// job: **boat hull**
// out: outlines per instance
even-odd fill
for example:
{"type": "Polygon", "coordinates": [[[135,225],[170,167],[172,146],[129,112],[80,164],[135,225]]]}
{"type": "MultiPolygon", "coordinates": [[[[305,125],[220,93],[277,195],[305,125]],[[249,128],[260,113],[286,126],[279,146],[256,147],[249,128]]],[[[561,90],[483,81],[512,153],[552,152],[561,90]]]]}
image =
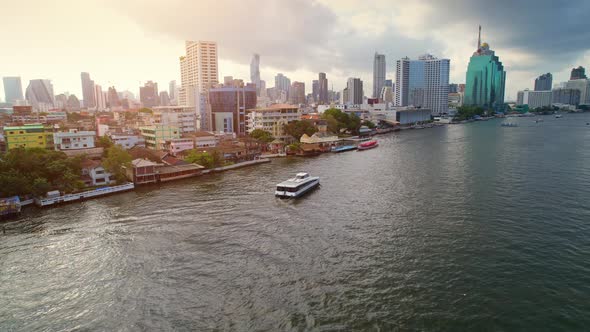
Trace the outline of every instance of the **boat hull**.
{"type": "Polygon", "coordinates": [[[378,144],[373,144],[375,145],[365,146],[366,147],[359,146],[358,149],[360,151],[368,150],[373,149],[379,146],[378,144]]]}

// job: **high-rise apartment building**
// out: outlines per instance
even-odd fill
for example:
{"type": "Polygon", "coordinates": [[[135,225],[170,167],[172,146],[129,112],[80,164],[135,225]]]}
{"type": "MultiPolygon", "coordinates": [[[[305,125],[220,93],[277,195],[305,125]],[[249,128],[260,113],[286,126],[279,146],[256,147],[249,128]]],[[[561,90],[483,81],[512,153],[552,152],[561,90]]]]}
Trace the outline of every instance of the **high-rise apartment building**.
{"type": "Polygon", "coordinates": [[[528,105],[530,109],[535,109],[543,107],[551,106],[552,102],[552,90],[531,91],[527,89],[523,91],[518,91],[517,96],[517,105],[528,105]]]}
{"type": "Polygon", "coordinates": [[[144,107],[151,108],[159,105],[158,89],[157,84],[152,81],[147,81],[142,88],[140,86],[140,101],[144,107]]]}
{"type": "Polygon", "coordinates": [[[97,111],[102,111],[107,109],[107,101],[106,94],[102,91],[102,87],[98,84],[94,84],[94,99],[96,103],[95,107],[97,111]]]}
{"type": "Polygon", "coordinates": [[[547,73],[542,75],[535,79],[534,91],[550,91],[552,88],[552,75],[551,73],[547,73]]]}
{"type": "Polygon", "coordinates": [[[260,68],[259,70],[260,62],[260,55],[258,54],[254,54],[250,65],[250,74],[251,82],[256,85],[257,93],[258,96],[260,96],[261,86],[260,68]]]}
{"type": "Polygon", "coordinates": [[[327,104],[329,103],[328,92],[328,81],[325,73],[319,73],[318,84],[318,103],[321,104],[327,104]]]}
{"type": "Polygon", "coordinates": [[[108,88],[107,97],[107,102],[108,106],[112,108],[115,107],[120,107],[121,105],[121,103],[117,92],[114,86],[108,88]]]}
{"type": "Polygon", "coordinates": [[[204,103],[200,96],[205,95],[209,88],[219,83],[218,78],[218,54],[217,43],[208,41],[185,41],[186,56],[180,57],[181,77],[181,87],[179,91],[178,101],[178,105],[183,106],[197,106],[197,112],[204,103]]]}
{"type": "Polygon", "coordinates": [[[580,98],[581,94],[579,89],[556,88],[552,90],[552,103],[558,104],[579,105],[580,103],[580,98]]]}
{"type": "Polygon", "coordinates": [[[90,79],[90,75],[86,72],[82,72],[81,75],[82,94],[84,106],[87,108],[96,108],[96,101],[94,97],[95,96],[94,81],[90,79]]]}
{"type": "Polygon", "coordinates": [[[13,104],[18,100],[24,100],[22,87],[21,78],[19,77],[3,77],[3,81],[5,96],[5,102],[8,103],[13,104]]]}
{"type": "Polygon", "coordinates": [[[575,89],[580,91],[580,104],[590,104],[590,80],[586,79],[574,79],[576,80],[571,80],[567,82],[566,81],[565,88],[570,89],[575,89]]]}
{"type": "Polygon", "coordinates": [[[450,66],[450,59],[438,59],[428,54],[422,56],[417,60],[411,60],[407,57],[397,61],[396,68],[395,101],[395,106],[410,106],[429,108],[433,114],[438,114],[447,113],[448,109],[449,78],[450,66]]]}
{"type": "Polygon", "coordinates": [[[477,106],[488,108],[504,108],[505,85],[506,75],[503,65],[487,43],[481,43],[481,26],[480,31],[477,50],[473,54],[470,60],[466,76],[466,85],[465,90],[464,105],[477,106]]]}
{"type": "Polygon", "coordinates": [[[380,98],[381,92],[386,80],[386,60],[385,55],[381,54],[375,53],[373,67],[373,98],[380,98]]]}
{"type": "Polygon", "coordinates": [[[585,72],[585,68],[581,66],[572,69],[571,73],[570,80],[585,79],[587,78],[585,72]]]}
{"type": "Polygon", "coordinates": [[[53,86],[50,80],[46,79],[34,79],[36,80],[31,80],[26,90],[26,99],[35,110],[39,112],[45,112],[50,109],[54,107],[54,95],[53,86]]]}
{"type": "Polygon", "coordinates": [[[359,78],[349,78],[347,82],[346,94],[347,94],[345,101],[348,104],[358,105],[363,103],[363,81],[359,78]]]}
{"type": "Polygon", "coordinates": [[[160,106],[170,106],[171,104],[170,98],[168,92],[166,91],[161,91],[159,94],[159,102],[160,106]]]}

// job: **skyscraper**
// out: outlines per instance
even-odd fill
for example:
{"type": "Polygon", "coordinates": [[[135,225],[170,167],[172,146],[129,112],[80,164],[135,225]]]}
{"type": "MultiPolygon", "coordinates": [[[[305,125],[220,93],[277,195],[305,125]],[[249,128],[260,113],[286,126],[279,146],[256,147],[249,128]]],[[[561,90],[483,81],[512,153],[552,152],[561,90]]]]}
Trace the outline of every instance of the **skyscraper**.
{"type": "Polygon", "coordinates": [[[346,91],[347,97],[344,101],[348,104],[358,105],[363,103],[363,81],[359,78],[349,78],[347,82],[347,86],[346,91]]]}
{"type": "Polygon", "coordinates": [[[82,72],[81,75],[82,94],[84,106],[88,108],[95,108],[96,104],[94,86],[94,81],[90,79],[90,75],[86,72],[82,72]]]}
{"type": "Polygon", "coordinates": [[[53,87],[50,80],[46,79],[34,79],[36,80],[31,80],[26,90],[26,100],[28,100],[34,109],[40,112],[46,111],[50,109],[54,106],[54,94],[53,87]]]}
{"type": "Polygon", "coordinates": [[[97,111],[101,111],[106,110],[107,106],[107,99],[105,93],[103,93],[102,88],[100,85],[96,84],[94,86],[94,99],[96,103],[95,107],[97,111]]]}
{"type": "Polygon", "coordinates": [[[168,92],[170,100],[175,100],[176,97],[177,99],[176,92],[176,80],[173,80],[169,82],[169,88],[168,92]]]}
{"type": "Polygon", "coordinates": [[[305,83],[301,82],[293,82],[292,86],[290,90],[290,102],[293,104],[305,104],[305,83]]]}
{"type": "Polygon", "coordinates": [[[386,75],[386,60],[385,55],[381,54],[375,53],[373,67],[373,98],[379,98],[383,87],[385,83],[386,75]]]}
{"type": "Polygon", "coordinates": [[[251,82],[256,85],[257,93],[258,96],[260,96],[260,91],[261,87],[260,80],[261,80],[260,75],[260,68],[259,70],[260,62],[260,58],[259,54],[254,54],[250,65],[250,74],[251,82]]]}
{"type": "Polygon", "coordinates": [[[288,98],[290,88],[291,86],[291,81],[288,77],[284,76],[281,72],[275,76],[275,88],[279,91],[285,92],[288,98]]]}
{"type": "Polygon", "coordinates": [[[317,80],[313,80],[312,83],[312,97],[315,103],[316,101],[316,104],[319,100],[319,81],[317,80]]]}
{"type": "Polygon", "coordinates": [[[169,95],[167,91],[161,91],[159,95],[160,106],[170,106],[170,100],[169,95]]]}
{"type": "Polygon", "coordinates": [[[200,97],[206,96],[206,91],[214,85],[219,83],[218,78],[218,54],[217,43],[208,41],[185,41],[186,56],[180,57],[181,75],[181,87],[179,91],[178,104],[182,106],[196,106],[198,112],[203,108],[205,99],[200,97]]]}
{"type": "Polygon", "coordinates": [[[571,73],[570,80],[585,79],[587,78],[585,72],[585,68],[581,66],[572,69],[571,73]]]}
{"type": "Polygon", "coordinates": [[[325,73],[319,73],[318,86],[318,103],[321,104],[328,104],[329,100],[328,99],[328,81],[325,73]]]}
{"type": "Polygon", "coordinates": [[[158,106],[159,102],[158,91],[157,83],[151,81],[147,81],[143,87],[140,87],[140,101],[144,107],[150,108],[156,106],[158,106]]]}
{"type": "Polygon", "coordinates": [[[114,86],[108,88],[107,97],[107,102],[108,106],[112,108],[115,107],[120,107],[121,105],[121,103],[117,92],[114,86]]]}
{"type": "Polygon", "coordinates": [[[464,105],[471,105],[489,108],[503,108],[504,104],[506,74],[502,63],[491,49],[487,43],[481,43],[481,26],[480,26],[477,51],[472,54],[466,75],[466,81],[464,105]]]}
{"type": "Polygon", "coordinates": [[[395,106],[407,106],[424,107],[430,109],[433,114],[439,114],[448,112],[448,104],[450,59],[439,59],[429,54],[421,56],[418,60],[411,60],[406,57],[397,61],[396,69],[395,102],[395,106]]]}
{"type": "Polygon", "coordinates": [[[547,73],[538,77],[535,81],[534,91],[550,91],[552,88],[552,75],[551,73],[547,73]]]}
{"type": "Polygon", "coordinates": [[[20,77],[3,77],[3,82],[5,94],[5,102],[7,103],[14,104],[18,100],[24,100],[23,93],[21,79],[20,77]]]}

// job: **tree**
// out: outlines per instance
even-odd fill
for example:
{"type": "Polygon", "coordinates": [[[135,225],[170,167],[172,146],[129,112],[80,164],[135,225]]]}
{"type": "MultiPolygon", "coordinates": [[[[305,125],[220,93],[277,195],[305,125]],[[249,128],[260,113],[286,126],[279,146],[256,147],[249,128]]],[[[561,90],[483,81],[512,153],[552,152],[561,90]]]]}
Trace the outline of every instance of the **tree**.
{"type": "Polygon", "coordinates": [[[364,122],[363,120],[363,125],[367,126],[368,128],[372,129],[376,128],[376,126],[372,121],[366,120],[364,122]]]}
{"type": "Polygon", "coordinates": [[[146,113],[153,114],[153,113],[152,109],[144,107],[144,108],[139,109],[139,112],[144,113],[146,113]]]}
{"type": "Polygon", "coordinates": [[[251,137],[259,141],[264,143],[268,143],[273,142],[274,138],[270,132],[259,129],[255,129],[250,133],[250,137],[251,137]]]}
{"type": "Polygon", "coordinates": [[[322,114],[322,118],[328,122],[328,130],[333,133],[338,134],[344,129],[353,133],[357,134],[361,124],[361,120],[356,114],[352,113],[347,113],[335,108],[332,108],[327,110],[322,114]]]}
{"type": "Polygon", "coordinates": [[[311,122],[303,120],[297,120],[287,123],[289,124],[284,125],[284,129],[285,133],[291,136],[297,140],[299,140],[304,133],[310,136],[317,132],[318,130],[311,122]]]}
{"type": "Polygon", "coordinates": [[[196,150],[191,150],[184,160],[190,163],[194,163],[202,166],[206,168],[214,168],[218,164],[220,164],[220,154],[216,151],[212,154],[205,152],[200,152],[196,150]]]}
{"type": "Polygon", "coordinates": [[[462,106],[458,108],[457,107],[457,112],[454,118],[454,120],[459,121],[467,120],[472,118],[476,116],[476,115],[480,116],[484,115],[485,111],[482,107],[474,106],[462,106]]]}
{"type": "Polygon", "coordinates": [[[98,147],[102,147],[105,149],[107,149],[113,146],[113,143],[109,137],[105,135],[106,136],[99,137],[98,141],[96,142],[96,146],[98,147]]]}
{"type": "Polygon", "coordinates": [[[103,160],[102,164],[105,169],[114,176],[117,183],[122,183],[126,181],[125,167],[130,167],[132,159],[131,155],[125,150],[121,146],[115,145],[107,149],[106,158],[103,160]]]}

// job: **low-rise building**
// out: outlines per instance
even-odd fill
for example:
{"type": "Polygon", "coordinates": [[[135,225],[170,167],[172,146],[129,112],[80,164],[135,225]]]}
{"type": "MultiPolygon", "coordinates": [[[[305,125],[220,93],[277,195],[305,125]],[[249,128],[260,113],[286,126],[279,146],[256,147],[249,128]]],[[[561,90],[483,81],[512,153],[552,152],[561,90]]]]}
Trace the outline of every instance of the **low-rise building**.
{"type": "Polygon", "coordinates": [[[145,147],[145,142],[144,138],[137,135],[114,134],[110,134],[109,136],[113,144],[121,146],[122,148],[126,150],[131,148],[135,146],[145,147]]]}
{"type": "Polygon", "coordinates": [[[285,125],[292,121],[301,120],[301,113],[298,107],[296,106],[284,104],[276,104],[267,108],[251,109],[246,111],[246,122],[248,134],[257,129],[263,130],[271,133],[273,137],[283,140],[290,140],[291,136],[285,133],[284,128],[285,125]]]}
{"type": "Polygon", "coordinates": [[[180,138],[180,131],[178,127],[171,126],[156,125],[152,126],[139,127],[142,138],[145,140],[145,146],[150,149],[157,150],[162,147],[165,141],[168,140],[180,138]]]}
{"type": "Polygon", "coordinates": [[[3,127],[7,150],[18,148],[40,148],[53,149],[54,142],[53,133],[53,129],[49,127],[46,127],[40,124],[28,124],[21,126],[7,126],[3,127]]]}
{"type": "Polygon", "coordinates": [[[90,149],[95,148],[95,141],[94,139],[96,135],[96,131],[79,131],[76,129],[72,129],[67,132],[58,132],[54,133],[53,138],[55,150],[69,150],[90,149]]]}
{"type": "Polygon", "coordinates": [[[100,161],[94,160],[87,160],[82,163],[82,179],[87,186],[93,186],[108,185],[114,182],[110,173],[102,166],[100,161]]]}
{"type": "Polygon", "coordinates": [[[214,133],[206,131],[200,131],[183,136],[186,138],[191,138],[194,143],[194,147],[197,148],[214,147],[218,145],[219,141],[218,137],[214,133]]]}
{"type": "Polygon", "coordinates": [[[132,162],[131,167],[127,169],[127,175],[128,179],[132,181],[136,185],[153,183],[157,182],[157,168],[159,164],[145,159],[134,159],[132,162]]]}
{"type": "Polygon", "coordinates": [[[184,151],[191,150],[195,148],[194,141],[192,138],[178,138],[176,139],[172,139],[164,141],[163,145],[161,150],[167,151],[175,156],[180,153],[184,151]]]}

